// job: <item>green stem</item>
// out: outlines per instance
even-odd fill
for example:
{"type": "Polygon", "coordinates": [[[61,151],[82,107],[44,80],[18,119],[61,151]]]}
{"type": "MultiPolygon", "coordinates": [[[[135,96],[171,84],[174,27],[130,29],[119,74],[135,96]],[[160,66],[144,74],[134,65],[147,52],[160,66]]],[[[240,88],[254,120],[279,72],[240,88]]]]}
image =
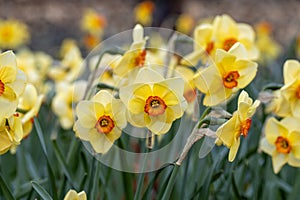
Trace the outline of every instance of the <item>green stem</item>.
{"type": "Polygon", "coordinates": [[[147,158],[148,152],[147,152],[144,158],[144,160],[142,166],[142,170],[139,177],[137,185],[137,189],[134,197],[134,200],[139,200],[141,199],[140,195],[141,197],[142,188],[143,190],[144,179],[145,173],[143,172],[145,168],[147,162],[147,158]]]}
{"type": "Polygon", "coordinates": [[[164,194],[162,198],[162,200],[169,200],[170,198],[171,193],[174,185],[175,184],[175,180],[177,176],[179,169],[180,165],[175,164],[173,169],[172,172],[170,179],[169,179],[167,187],[164,194]]]}

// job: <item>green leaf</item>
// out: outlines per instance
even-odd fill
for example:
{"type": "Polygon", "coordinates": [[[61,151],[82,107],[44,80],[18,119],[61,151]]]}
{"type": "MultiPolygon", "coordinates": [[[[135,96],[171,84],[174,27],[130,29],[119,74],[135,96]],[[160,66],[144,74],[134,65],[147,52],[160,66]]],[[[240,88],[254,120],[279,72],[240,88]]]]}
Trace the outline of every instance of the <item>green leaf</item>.
{"type": "Polygon", "coordinates": [[[0,174],[0,186],[4,196],[6,200],[13,200],[15,199],[14,196],[13,196],[11,191],[4,180],[1,173],[0,174]]]}
{"type": "Polygon", "coordinates": [[[40,196],[43,200],[53,200],[52,198],[46,190],[40,185],[36,182],[34,181],[31,182],[31,183],[34,189],[40,196]]]}

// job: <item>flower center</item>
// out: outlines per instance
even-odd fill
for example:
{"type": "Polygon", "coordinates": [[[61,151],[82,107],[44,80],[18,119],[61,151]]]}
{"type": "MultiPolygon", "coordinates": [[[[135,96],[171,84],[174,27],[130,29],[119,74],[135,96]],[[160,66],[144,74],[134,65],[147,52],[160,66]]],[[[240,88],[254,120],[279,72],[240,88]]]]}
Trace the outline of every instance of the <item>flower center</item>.
{"type": "Polygon", "coordinates": [[[5,89],[5,85],[0,79],[0,96],[4,93],[5,89]]]}
{"type": "Polygon", "coordinates": [[[287,138],[280,136],[278,137],[277,138],[275,142],[276,150],[281,153],[286,154],[287,154],[291,151],[292,147],[291,147],[287,138]]]}
{"type": "Polygon", "coordinates": [[[209,55],[210,54],[214,47],[214,42],[209,42],[206,47],[206,51],[209,55]]]}
{"type": "Polygon", "coordinates": [[[115,125],[114,126],[114,121],[112,120],[110,116],[104,115],[100,117],[95,126],[95,127],[99,133],[103,133],[105,134],[109,133],[113,129],[115,125]]]}
{"type": "Polygon", "coordinates": [[[160,97],[156,96],[149,96],[144,107],[144,111],[149,115],[152,116],[156,116],[160,115],[164,113],[167,107],[167,106],[163,100],[160,97]]]}
{"type": "Polygon", "coordinates": [[[142,50],[144,51],[141,51],[135,59],[135,65],[139,67],[142,67],[144,65],[146,56],[146,50],[142,50]]]}
{"type": "Polygon", "coordinates": [[[230,39],[226,39],[223,44],[223,48],[226,52],[227,51],[238,41],[234,38],[228,38],[230,39]]]}
{"type": "Polygon", "coordinates": [[[248,119],[243,122],[242,121],[241,128],[241,135],[244,135],[242,136],[247,137],[248,133],[252,123],[252,121],[249,117],[248,119]]]}
{"type": "Polygon", "coordinates": [[[225,75],[223,78],[223,83],[226,88],[230,88],[231,89],[237,86],[238,84],[238,82],[236,81],[240,76],[238,72],[239,71],[231,71],[226,74],[225,75]]]}

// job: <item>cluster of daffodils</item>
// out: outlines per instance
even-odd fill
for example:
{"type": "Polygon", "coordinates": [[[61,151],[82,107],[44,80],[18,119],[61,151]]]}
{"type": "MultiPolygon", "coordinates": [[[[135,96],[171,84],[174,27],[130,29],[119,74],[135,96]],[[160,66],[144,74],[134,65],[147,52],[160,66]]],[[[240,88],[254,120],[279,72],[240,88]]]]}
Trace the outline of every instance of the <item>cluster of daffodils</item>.
{"type": "Polygon", "coordinates": [[[1,139],[0,146],[0,154],[4,154],[10,149],[13,154],[23,138],[27,137],[31,131],[34,118],[37,115],[43,100],[43,96],[38,94],[37,90],[34,85],[27,81],[26,74],[18,67],[17,63],[17,59],[15,55],[12,51],[6,51],[0,55],[0,105],[1,109],[0,116],[0,135],[1,139]]]}
{"type": "MultiPolygon", "coordinates": [[[[210,25],[211,35],[208,42],[211,46],[211,52],[212,61],[202,56],[194,56],[199,49],[195,49],[192,53],[179,59],[177,55],[172,55],[167,65],[163,65],[164,61],[162,54],[152,52],[147,47],[147,42],[152,39],[144,35],[144,31],[142,25],[135,25],[132,36],[133,41],[129,48],[119,55],[104,56],[99,66],[90,69],[97,71],[101,71],[100,76],[95,78],[95,85],[107,84],[111,86],[107,89],[101,88],[88,99],[79,102],[76,108],[76,114],[78,118],[74,126],[74,130],[79,138],[90,143],[96,153],[106,153],[113,145],[114,141],[121,137],[122,131],[127,125],[139,128],[146,128],[151,134],[160,135],[168,133],[174,121],[180,118],[185,114],[189,116],[195,116],[197,104],[197,92],[205,94],[203,105],[211,107],[223,105],[242,89],[246,87],[256,77],[257,63],[253,60],[258,54],[254,41],[254,32],[249,25],[236,23],[228,15],[215,17],[214,25],[210,25]],[[232,27],[225,36],[225,26],[232,27]],[[208,63],[201,66],[196,66],[202,63],[208,63]],[[196,71],[192,69],[196,67],[200,69],[196,71]]],[[[246,137],[251,125],[251,119],[260,103],[251,99],[244,90],[239,97],[238,109],[226,123],[220,126],[216,133],[219,142],[230,148],[229,160],[234,161],[240,142],[241,135],[246,137]]],[[[200,35],[196,34],[195,47],[199,46],[200,35]]],[[[196,28],[196,33],[209,24],[203,24],[196,28]]]]}
{"type": "Polygon", "coordinates": [[[300,65],[299,61],[295,60],[287,60],[284,64],[283,68],[284,84],[281,88],[273,92],[273,98],[272,102],[268,106],[268,111],[270,111],[277,116],[274,116],[269,118],[266,122],[264,131],[266,133],[261,141],[261,149],[268,154],[272,156],[272,160],[274,172],[278,173],[283,166],[287,163],[292,166],[300,167],[300,128],[299,124],[300,120],[300,65]]]}

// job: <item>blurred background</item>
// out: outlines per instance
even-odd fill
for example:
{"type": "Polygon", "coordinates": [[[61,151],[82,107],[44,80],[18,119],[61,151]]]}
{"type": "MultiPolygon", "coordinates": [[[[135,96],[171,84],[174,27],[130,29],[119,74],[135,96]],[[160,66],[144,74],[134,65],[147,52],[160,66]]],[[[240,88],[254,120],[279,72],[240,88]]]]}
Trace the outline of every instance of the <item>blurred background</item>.
{"type": "Polygon", "coordinates": [[[83,33],[80,29],[80,22],[83,16],[84,10],[91,8],[95,10],[105,18],[106,22],[103,33],[102,39],[125,30],[131,29],[138,20],[138,15],[153,16],[143,25],[150,26],[160,26],[168,28],[176,28],[173,24],[180,23],[181,29],[187,34],[191,34],[192,28],[204,19],[220,14],[226,13],[230,15],[238,22],[245,22],[254,25],[261,22],[268,22],[270,28],[275,39],[281,46],[285,47],[289,46],[295,37],[300,34],[300,0],[267,0],[263,1],[257,0],[242,0],[238,1],[228,0],[165,0],[148,1],[145,5],[140,6],[137,12],[137,6],[143,1],[133,0],[124,1],[118,0],[67,0],[63,1],[59,0],[0,0],[0,18],[3,19],[13,18],[26,23],[29,27],[31,38],[29,45],[32,50],[40,50],[53,55],[57,52],[62,42],[66,38],[72,38],[78,41],[82,39],[83,33]],[[178,22],[178,17],[184,14],[184,16],[178,22]]]}

